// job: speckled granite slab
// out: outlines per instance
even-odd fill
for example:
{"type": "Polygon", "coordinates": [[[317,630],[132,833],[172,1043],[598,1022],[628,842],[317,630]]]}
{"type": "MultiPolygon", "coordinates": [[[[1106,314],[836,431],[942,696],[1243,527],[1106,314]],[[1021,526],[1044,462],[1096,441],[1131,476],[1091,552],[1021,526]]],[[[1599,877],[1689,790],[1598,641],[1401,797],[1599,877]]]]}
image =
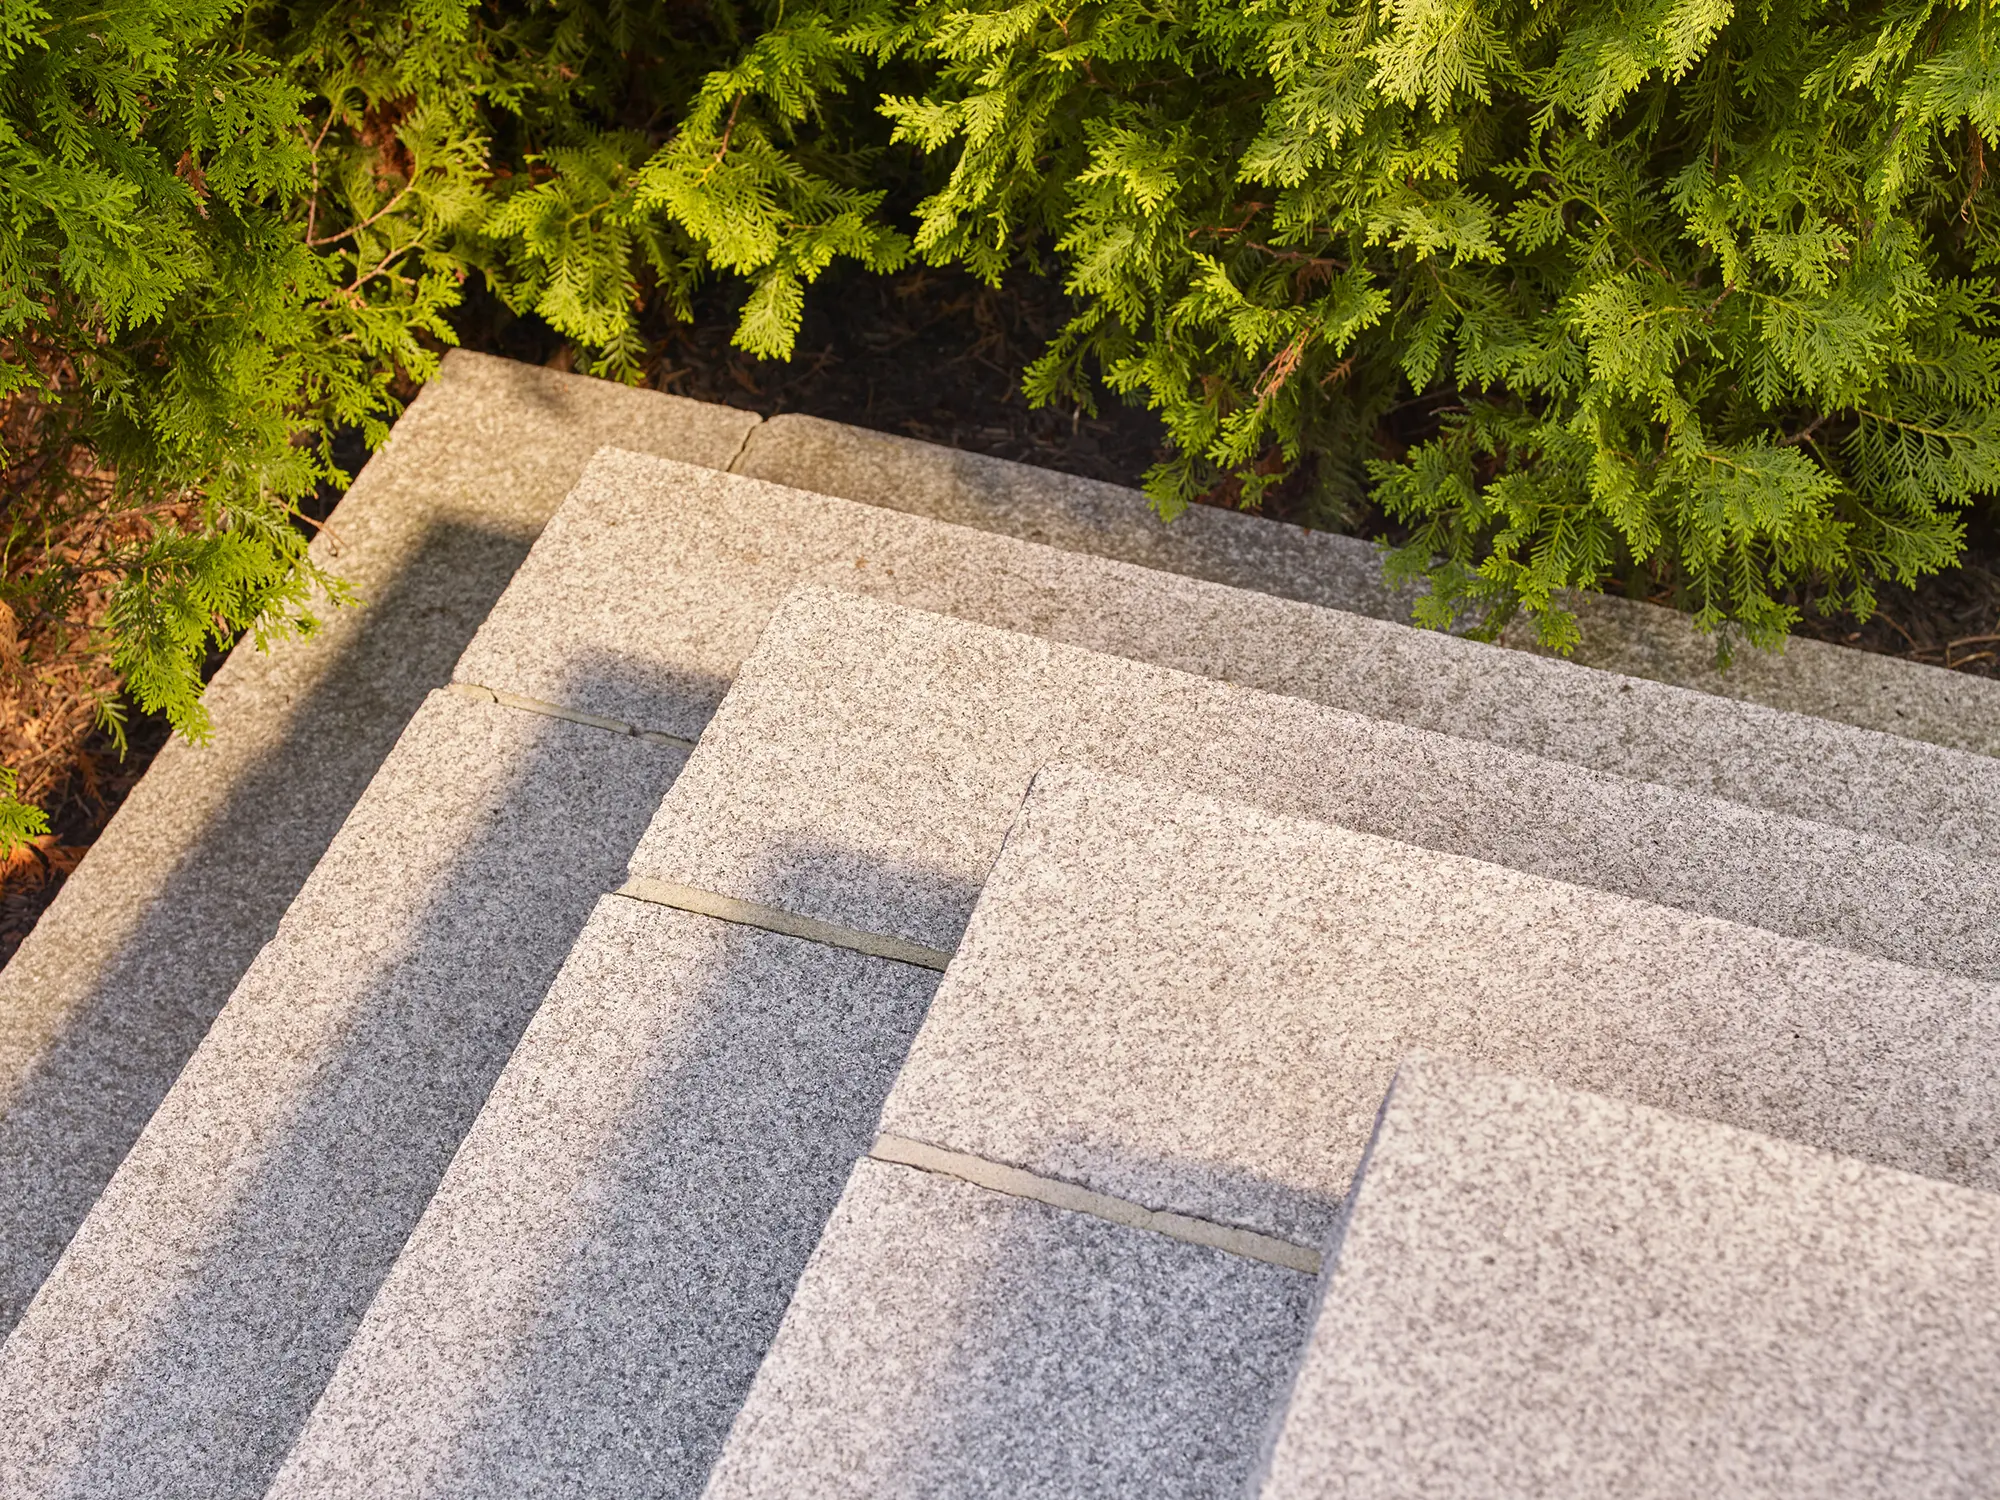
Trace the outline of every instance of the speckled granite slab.
{"type": "Polygon", "coordinates": [[[1980,1500],[2000,1492],[2000,1198],[1921,1179],[1766,1137],[1431,1057],[1405,1062],[1378,1120],[1260,1493],[1264,1500],[1366,1495],[1373,1500],[1672,1500],[1702,1494],[1754,1500],[1980,1500]]]}
{"type": "Polygon", "coordinates": [[[699,1492],[853,1160],[867,1149],[882,1099],[939,978],[921,969],[612,896],[601,902],[361,1326],[269,1496],[276,1500],[505,1500],[526,1494],[688,1498],[699,1492]]]}
{"type": "MultiPolygon", "coordinates": [[[[1410,594],[1382,586],[1378,549],[1361,539],[1305,530],[1234,511],[1196,505],[1166,526],[1154,520],[1145,497],[1135,490],[796,413],[769,418],[752,431],[732,471],[816,492],[926,514],[935,518],[1400,623],[1409,619],[1410,594]]],[[[2000,682],[1807,639],[1792,639],[1781,654],[1741,648],[1724,669],[1717,665],[1714,640],[1697,632],[1686,615],[1637,601],[1591,594],[1570,599],[1585,632],[1573,659],[1585,665],[1989,755],[2000,755],[2000,682]]],[[[1509,631],[1508,644],[1525,643],[1528,631],[1509,631]]]]}
{"type": "Polygon", "coordinates": [[[543,535],[457,667],[457,679],[688,738],[697,737],[775,608],[801,584],[816,583],[1441,732],[1967,857],[2000,854],[2000,761],[1197,580],[637,455],[603,451],[543,535]]]}
{"type": "Polygon", "coordinates": [[[867,1160],[858,1165],[813,1257],[705,1494],[708,1500],[1065,1500],[1079,1496],[1144,1496],[1170,1500],[1236,1500],[1255,1467],[1258,1441],[1302,1338],[1311,1277],[906,1168],[867,1160]]]}
{"type": "Polygon", "coordinates": [[[0,975],[0,1337],[10,1328],[260,949],[425,695],[449,681],[452,665],[592,453],[604,442],[726,467],[756,422],[755,415],[453,350],[312,542],[312,556],[356,587],[361,606],[329,613],[319,634],[260,654],[248,643],[231,653],[207,691],[215,738],[202,748],[169,742],[0,975]]]}
{"type": "Polygon", "coordinates": [[[1965,1186],[2000,1189],[2000,988],[1852,954],[1351,832],[1089,770],[1056,766],[1039,775],[883,1112],[882,1131],[1004,1163],[1138,1203],[1316,1244],[1331,1228],[1396,1063],[1427,1049],[1785,1138],[1965,1186]]]}
{"type": "Polygon", "coordinates": [[[1583,885],[1949,971],[2000,979],[2000,869],[1557,762],[873,600],[808,589],[782,606],[633,858],[633,872],[947,950],[952,949],[1034,770],[1056,756],[1358,829],[1583,885]]]}
{"type": "Polygon", "coordinates": [[[593,906],[616,875],[682,757],[666,746],[436,693],[420,709],[0,1351],[0,1493],[13,1500],[260,1496],[593,906]]]}

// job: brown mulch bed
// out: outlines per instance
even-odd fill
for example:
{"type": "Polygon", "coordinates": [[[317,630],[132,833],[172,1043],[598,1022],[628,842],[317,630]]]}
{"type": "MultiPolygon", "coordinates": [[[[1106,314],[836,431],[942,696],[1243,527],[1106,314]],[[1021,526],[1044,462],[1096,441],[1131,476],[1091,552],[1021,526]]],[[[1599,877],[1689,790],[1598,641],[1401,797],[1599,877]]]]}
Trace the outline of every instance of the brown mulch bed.
{"type": "MultiPolygon", "coordinates": [[[[1063,301],[1056,286],[1031,279],[997,293],[959,274],[915,270],[892,278],[830,276],[810,297],[796,356],[789,364],[759,361],[729,346],[734,317],[726,294],[701,303],[694,324],[651,327],[656,351],[646,382],[657,389],[768,414],[796,411],[1136,487],[1160,451],[1160,428],[1154,416],[1108,399],[1096,415],[1029,407],[1019,390],[1019,371],[1061,322],[1063,301]]],[[[87,694],[97,688],[81,676],[23,694],[19,673],[0,703],[0,764],[23,768],[23,790],[47,799],[52,835],[0,865],[0,964],[10,955],[167,738],[163,724],[133,723],[130,753],[121,759],[103,733],[90,727],[87,694]]],[[[1964,567],[1911,588],[1884,587],[1880,611],[1869,624],[1807,618],[1800,634],[1981,675],[2000,676],[2000,506],[1989,506],[1969,539],[1964,567]]],[[[569,368],[572,353],[537,320],[515,318],[491,298],[475,292],[457,322],[467,347],[540,364],[569,368]]],[[[343,458],[351,468],[366,455],[349,448],[343,458]]],[[[323,515],[337,497],[328,494],[315,509],[323,515]]]]}
{"type": "Polygon", "coordinates": [[[1881,589],[1878,610],[1867,624],[1857,627],[1851,619],[1820,620],[1808,617],[1797,633],[1832,642],[1986,677],[2000,676],[2000,516],[1991,505],[1979,524],[1969,530],[1965,560],[1957,570],[1924,580],[1914,589],[1889,584],[1881,589]]]}
{"type": "MultiPolygon", "coordinates": [[[[0,494],[24,506],[8,512],[3,562],[9,602],[0,602],[0,764],[17,772],[16,794],[48,813],[50,832],[0,859],[0,964],[12,955],[166,738],[163,723],[127,722],[124,752],[106,726],[104,709],[117,704],[117,679],[94,637],[115,581],[104,565],[109,554],[148,535],[152,520],[179,517],[175,506],[143,511],[125,509],[107,474],[85,452],[60,438],[50,411],[26,392],[0,401],[0,494]]],[[[32,360],[55,389],[62,390],[71,374],[64,362],[34,348],[10,346],[10,354],[32,360]]]]}

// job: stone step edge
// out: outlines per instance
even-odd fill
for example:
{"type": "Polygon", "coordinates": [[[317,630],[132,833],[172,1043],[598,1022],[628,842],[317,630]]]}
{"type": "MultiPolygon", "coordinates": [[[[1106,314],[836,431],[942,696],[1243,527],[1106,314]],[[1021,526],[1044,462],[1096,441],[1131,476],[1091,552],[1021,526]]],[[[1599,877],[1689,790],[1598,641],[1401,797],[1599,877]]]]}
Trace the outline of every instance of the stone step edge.
{"type": "Polygon", "coordinates": [[[499,706],[561,720],[618,734],[665,744],[690,752],[695,748],[695,740],[662,731],[649,729],[611,717],[585,712],[525,695],[470,682],[452,681],[442,690],[478,701],[488,702],[499,706]]]}
{"type": "Polygon", "coordinates": [[[793,937],[938,972],[946,970],[953,954],[896,937],[875,933],[663,879],[639,876],[629,878],[614,894],[631,899],[778,934],[793,937]]]}
{"type": "MultiPolygon", "coordinates": [[[[1171,523],[1158,523],[1143,492],[1102,481],[798,413],[762,418],[728,468],[729,472],[1224,584],[1408,625],[1413,594],[1382,583],[1382,551],[1369,541],[1218,507],[1194,506],[1171,523]]],[[[1580,665],[2000,758],[2000,681],[1795,635],[1778,654],[1743,646],[1726,672],[1716,669],[1714,640],[1698,632],[1683,611],[1608,594],[1582,593],[1565,600],[1583,618],[1584,641],[1568,659],[1580,665]]],[[[1503,647],[1545,655],[1518,627],[1503,636],[1503,647]]]]}

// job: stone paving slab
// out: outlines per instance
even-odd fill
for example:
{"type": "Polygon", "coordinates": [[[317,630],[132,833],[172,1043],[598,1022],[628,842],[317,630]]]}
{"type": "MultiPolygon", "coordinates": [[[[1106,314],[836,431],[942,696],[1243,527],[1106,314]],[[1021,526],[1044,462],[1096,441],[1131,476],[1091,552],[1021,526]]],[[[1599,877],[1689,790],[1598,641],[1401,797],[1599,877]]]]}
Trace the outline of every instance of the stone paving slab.
{"type": "Polygon", "coordinates": [[[354,584],[366,605],[330,614],[319,637],[260,654],[248,646],[231,654],[208,690],[216,737],[206,748],[168,745],[0,976],[0,1336],[10,1327],[260,948],[425,694],[449,681],[450,667],[592,452],[607,441],[720,467],[729,463],[756,420],[753,415],[453,351],[336,509],[312,554],[354,584]]]}
{"type": "Polygon", "coordinates": [[[939,978],[926,970],[611,896],[602,901],[483,1109],[270,1492],[270,1500],[547,1495],[689,1496],[698,1495],[852,1162],[867,1149],[881,1101],[939,978]]]}
{"type": "Polygon", "coordinates": [[[1214,681],[881,602],[809,589],[781,606],[632,860],[635,874],[950,951],[1037,768],[1054,758],[1089,764],[1640,899],[1961,974],[2000,979],[2000,865],[1962,862],[1890,842],[1214,681]]]}
{"type": "Polygon", "coordinates": [[[1986,1190],[2000,1187],[2000,987],[1892,963],[1100,772],[1058,765],[1038,776],[883,1113],[881,1131],[1051,1177],[1139,1204],[1316,1244],[1330,1231],[1397,1062],[1429,1049],[1986,1190]]]}
{"type": "Polygon", "coordinates": [[[1302,1341],[1311,1277],[906,1168],[864,1160],[856,1169],[806,1272],[706,1493],[707,1500],[986,1500],[1063,1500],[1082,1495],[1236,1500],[1255,1466],[1259,1439],[1302,1341]]]}
{"type": "MultiPolygon", "coordinates": [[[[1361,539],[1307,531],[1243,513],[1199,505],[1163,526],[1139,491],[800,414],[770,418],[752,432],[733,471],[833,496],[886,506],[1309,603],[1406,623],[1412,595],[1382,585],[1378,549],[1361,539]]],[[[1685,614],[1637,601],[1593,595],[1572,598],[1585,634],[1573,660],[1585,665],[1980,753],[2000,756],[2000,682],[1810,640],[1794,638],[1780,654],[1740,648],[1725,671],[1717,667],[1714,640],[1695,630],[1685,614]]],[[[1524,645],[1532,632],[1512,630],[1507,643],[1524,645]]]]}
{"type": "MultiPolygon", "coordinates": [[[[906,965],[619,898],[606,902],[526,1036],[339,1369],[272,1497],[503,1494],[516,1483],[558,1491],[626,1484],[642,1470],[659,1495],[694,1494],[851,1158],[862,1150],[936,978],[906,965]],[[805,1003],[832,995],[830,1034],[805,1003]]],[[[782,606],[648,835],[696,861],[691,873],[726,891],[739,871],[754,896],[926,938],[940,934],[908,915],[928,911],[950,943],[1038,765],[1092,746],[1108,766],[1143,764],[1331,816],[1371,815],[1448,840],[1509,838],[1518,858],[1561,846],[1565,869],[1597,862],[1605,880],[1674,867],[1688,900],[1719,884],[1767,920],[1812,909],[1866,937],[1859,913],[1908,917],[1911,891],[1948,898],[1965,872],[1916,851],[1511,754],[859,597],[807,589],[782,606]],[[1790,859],[1790,881],[1753,882],[1790,859]]],[[[1988,921],[1963,924],[1958,956],[1995,938],[1988,921]]]]}
{"type": "Polygon", "coordinates": [[[1261,1493],[1263,1500],[1365,1495],[1377,1500],[1488,1500],[1499,1496],[1639,1500],[1711,1495],[1777,1500],[1975,1500],[2000,1490],[2000,1195],[1951,1187],[1762,1136],[1437,1059],[1405,1061],[1375,1128],[1261,1493]]]}
{"type": "Polygon", "coordinates": [[[599,895],[610,886],[683,756],[666,746],[437,693],[418,712],[0,1351],[0,1493],[13,1500],[260,1496],[599,895]]]}
{"type": "Polygon", "coordinates": [[[1415,594],[1383,586],[1379,549],[1367,541],[1210,506],[1193,506],[1169,524],[1161,522],[1143,493],[1126,487],[797,413],[769,417],[750,435],[731,471],[802,490],[903,511],[977,529],[1354,613],[1406,623],[1415,594]]]}
{"type": "Polygon", "coordinates": [[[798,586],[815,583],[1432,730],[1961,855],[2000,855],[2000,761],[1240,590],[638,455],[604,452],[556,516],[460,662],[457,679],[692,739],[700,734],[772,612],[798,586]]]}

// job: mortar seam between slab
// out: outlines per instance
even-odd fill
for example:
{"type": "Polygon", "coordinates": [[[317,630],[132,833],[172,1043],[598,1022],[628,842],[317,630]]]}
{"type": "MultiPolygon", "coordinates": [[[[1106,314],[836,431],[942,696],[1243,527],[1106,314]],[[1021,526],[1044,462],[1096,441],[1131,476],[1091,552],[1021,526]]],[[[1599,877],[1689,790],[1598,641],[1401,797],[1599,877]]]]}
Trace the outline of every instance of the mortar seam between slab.
{"type": "Polygon", "coordinates": [[[572,709],[520,694],[468,682],[453,682],[446,685],[446,691],[459,696],[598,729],[608,732],[665,744],[691,753],[695,747],[696,741],[665,732],[645,729],[625,721],[572,709]]]}
{"type": "Polygon", "coordinates": [[[631,877],[614,894],[636,900],[831,946],[939,972],[946,970],[952,954],[894,937],[852,928],[702,889],[652,877],[631,877]]]}
{"type": "Polygon", "coordinates": [[[991,1191],[1132,1228],[1315,1276],[1322,1270],[1322,1256],[1318,1250],[1263,1233],[1194,1216],[1159,1210],[974,1155],[891,1134],[880,1134],[869,1152],[869,1159],[951,1177],[991,1191]]]}

